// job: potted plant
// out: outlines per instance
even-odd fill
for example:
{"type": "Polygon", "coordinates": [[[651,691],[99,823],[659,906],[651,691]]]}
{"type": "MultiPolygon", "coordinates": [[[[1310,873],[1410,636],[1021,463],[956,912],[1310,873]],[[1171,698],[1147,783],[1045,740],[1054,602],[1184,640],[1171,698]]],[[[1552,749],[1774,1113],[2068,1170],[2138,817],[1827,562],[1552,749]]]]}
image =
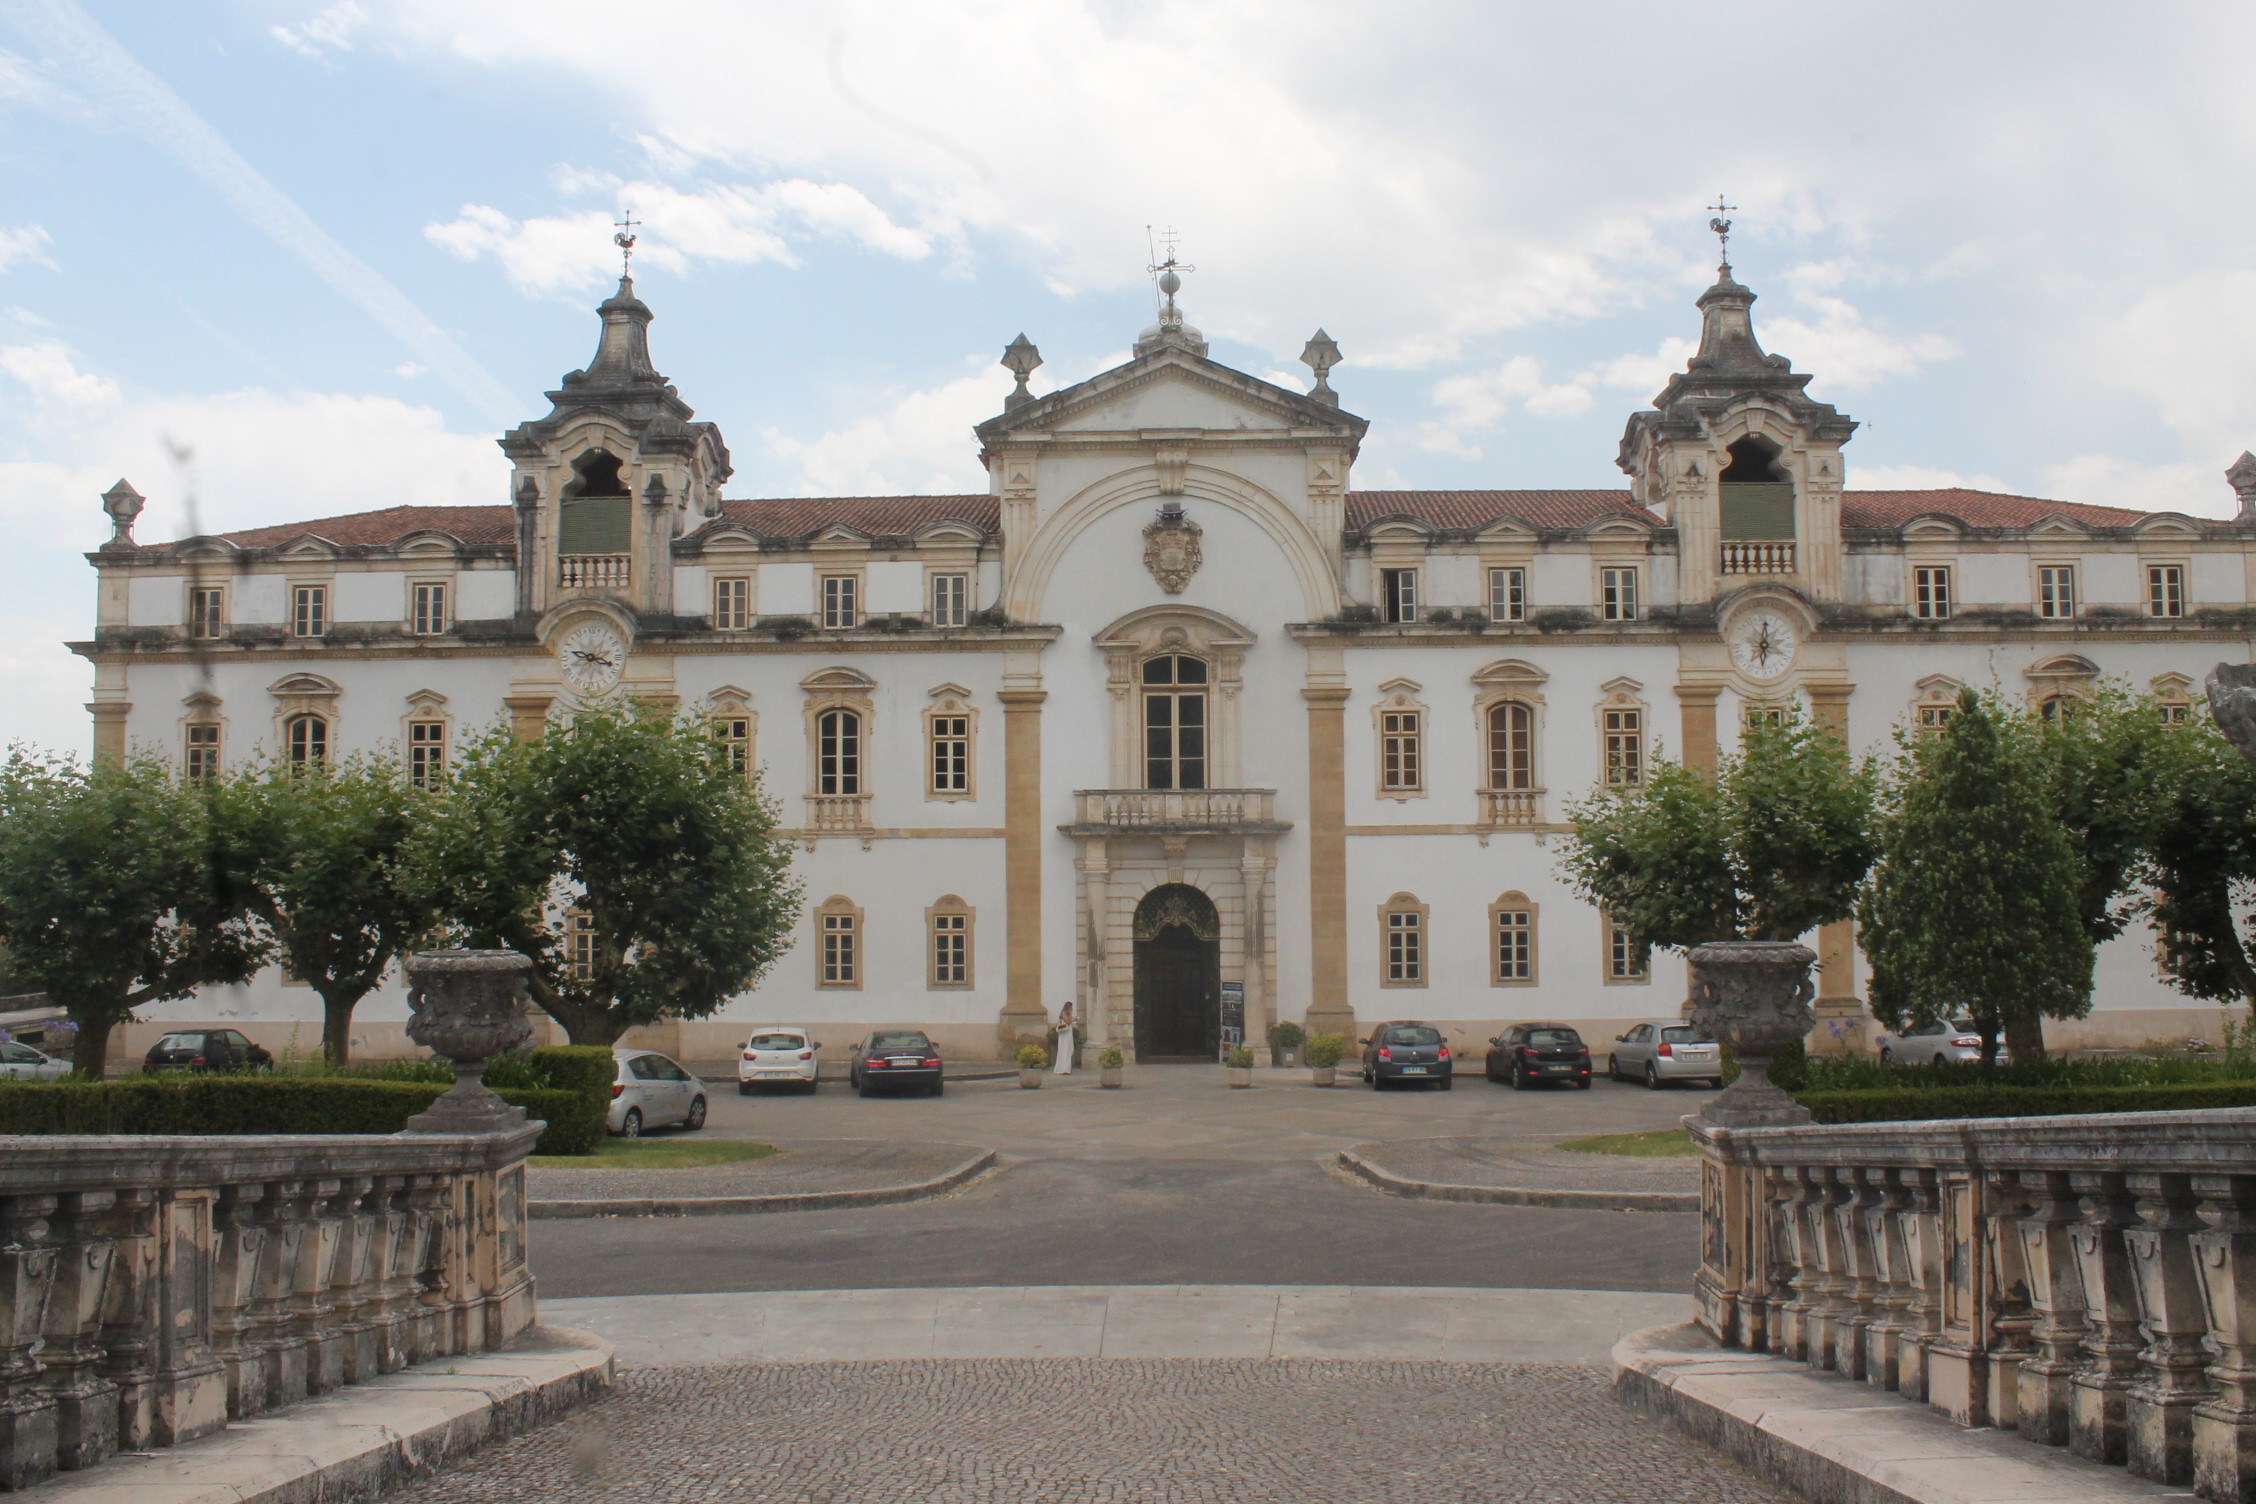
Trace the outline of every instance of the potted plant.
{"type": "Polygon", "coordinates": [[[1226,1061],[1229,1086],[1233,1089],[1249,1088],[1252,1083],[1253,1053],[1250,1047],[1240,1045],[1230,1050],[1226,1061]]]}
{"type": "Polygon", "coordinates": [[[1336,1069],[1346,1050],[1345,1040],[1337,1034],[1321,1033],[1308,1038],[1306,1045],[1306,1059],[1312,1070],[1313,1085],[1328,1088],[1334,1084],[1336,1069]]]}
{"type": "Polygon", "coordinates": [[[1304,1044],[1306,1037],[1303,1028],[1297,1023],[1287,1020],[1274,1024],[1268,1031],[1268,1041],[1273,1053],[1273,1063],[1280,1067],[1288,1067],[1296,1063],[1294,1057],[1304,1044]]]}
{"type": "Polygon", "coordinates": [[[1123,1083],[1124,1054],[1118,1047],[1108,1047],[1099,1054],[1100,1087],[1106,1089],[1119,1089],[1123,1083]]]}
{"type": "Polygon", "coordinates": [[[1039,1044],[1027,1043],[1019,1046],[1015,1057],[1019,1072],[1019,1083],[1023,1089],[1040,1089],[1049,1061],[1048,1052],[1039,1044]]]}

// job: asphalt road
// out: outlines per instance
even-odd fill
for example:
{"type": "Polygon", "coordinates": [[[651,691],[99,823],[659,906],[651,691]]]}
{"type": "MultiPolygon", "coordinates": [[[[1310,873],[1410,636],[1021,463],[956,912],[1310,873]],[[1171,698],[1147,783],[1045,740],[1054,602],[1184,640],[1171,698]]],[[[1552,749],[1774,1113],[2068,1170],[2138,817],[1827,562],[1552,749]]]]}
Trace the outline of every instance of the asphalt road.
{"type": "Polygon", "coordinates": [[[1375,1140],[1483,1133],[1547,1142],[1568,1134],[1660,1126],[1697,1107],[1707,1094],[1600,1086],[1589,1092],[1517,1094],[1465,1080],[1454,1093],[1314,1092],[1283,1071],[1251,1093],[1223,1091],[1218,1069],[1176,1066],[1135,1072],[1128,1092],[1096,1092],[1086,1078],[1023,1094],[1009,1083],[955,1085],[942,1101],[862,1102],[831,1086],[812,1099],[745,1099],[716,1090],[711,1134],[765,1138],[924,1135],[993,1146],[1005,1157],[1002,1171],[934,1201],[844,1211],[687,1218],[535,1222],[532,1262],[544,1297],[767,1290],[1080,1284],[1288,1284],[1686,1290],[1697,1259],[1696,1219],[1690,1214],[1584,1212],[1402,1200],[1349,1181],[1321,1164],[1339,1147],[1375,1140]]]}

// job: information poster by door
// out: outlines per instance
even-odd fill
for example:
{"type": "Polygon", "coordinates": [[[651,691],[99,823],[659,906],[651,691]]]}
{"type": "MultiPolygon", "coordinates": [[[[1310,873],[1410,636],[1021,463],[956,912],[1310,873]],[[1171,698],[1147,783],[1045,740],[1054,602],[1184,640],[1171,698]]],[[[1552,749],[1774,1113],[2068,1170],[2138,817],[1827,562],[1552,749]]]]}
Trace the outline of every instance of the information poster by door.
{"type": "Polygon", "coordinates": [[[1243,983],[1225,981],[1221,986],[1221,1015],[1220,1040],[1222,1055],[1226,1058],[1229,1051],[1244,1043],[1245,1011],[1243,983]]]}

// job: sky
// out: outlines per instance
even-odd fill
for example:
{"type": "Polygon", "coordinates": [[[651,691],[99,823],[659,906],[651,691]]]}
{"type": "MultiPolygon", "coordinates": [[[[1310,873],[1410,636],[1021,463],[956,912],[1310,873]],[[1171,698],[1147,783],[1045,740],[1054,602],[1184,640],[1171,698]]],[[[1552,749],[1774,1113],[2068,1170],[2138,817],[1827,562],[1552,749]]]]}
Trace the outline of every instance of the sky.
{"type": "Polygon", "coordinates": [[[91,635],[101,492],[123,476],[148,498],[142,541],[396,505],[504,502],[507,467],[492,441],[593,351],[596,304],[618,274],[612,222],[631,209],[657,364],[731,444],[734,497],[984,490],[972,429],[1011,387],[998,355],[1022,331],[1042,349],[1039,392],[1116,365],[1153,311],[1151,232],[1178,233],[1187,313],[1227,364],[1302,388],[1301,346],[1321,325],[1346,353],[1330,382],[1372,426],[1353,477],[1357,487],[1614,487],[1621,425],[1687,356],[1717,252],[1707,205],[1733,204],[1731,255],[1765,340],[1862,426],[1848,450],[1851,488],[1957,485],[2217,517],[2235,505],[2221,473],[2256,435],[2256,11],[2222,4],[1886,4],[1261,0],[0,0],[0,521],[10,566],[0,612],[0,740],[84,750],[91,668],[62,645],[91,635]]]}

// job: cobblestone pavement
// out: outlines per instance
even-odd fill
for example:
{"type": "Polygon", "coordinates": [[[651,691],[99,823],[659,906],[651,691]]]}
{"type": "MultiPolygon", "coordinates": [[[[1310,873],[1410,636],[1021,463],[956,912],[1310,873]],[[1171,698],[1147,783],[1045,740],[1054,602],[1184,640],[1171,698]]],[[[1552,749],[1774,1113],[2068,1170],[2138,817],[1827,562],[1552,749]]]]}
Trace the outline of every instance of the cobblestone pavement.
{"type": "Polygon", "coordinates": [[[779,1154],[763,1160],[695,1168],[662,1170],[533,1168],[528,1171],[528,1194],[533,1201],[664,1197],[672,1199],[882,1189],[928,1181],[984,1151],[969,1144],[868,1139],[864,1140],[793,1140],[779,1145],[779,1154]]]}
{"type": "Polygon", "coordinates": [[[1698,1160],[1691,1158],[1650,1158],[1573,1152],[1523,1140],[1474,1138],[1435,1138],[1387,1141],[1353,1146],[1355,1153],[1377,1167],[1402,1178],[1446,1184],[1582,1190],[1698,1192],[1698,1160]]]}
{"type": "Polygon", "coordinates": [[[753,1503],[1113,1504],[1264,1504],[1467,1504],[1500,1500],[1648,1504],[1781,1504],[1790,1497],[1614,1403],[1602,1370],[1515,1364],[1150,1360],[971,1360],[629,1370],[610,1398],[560,1424],[483,1452],[466,1466],[393,1496],[393,1504],[513,1504],[517,1501],[742,1501],[753,1503]]]}

